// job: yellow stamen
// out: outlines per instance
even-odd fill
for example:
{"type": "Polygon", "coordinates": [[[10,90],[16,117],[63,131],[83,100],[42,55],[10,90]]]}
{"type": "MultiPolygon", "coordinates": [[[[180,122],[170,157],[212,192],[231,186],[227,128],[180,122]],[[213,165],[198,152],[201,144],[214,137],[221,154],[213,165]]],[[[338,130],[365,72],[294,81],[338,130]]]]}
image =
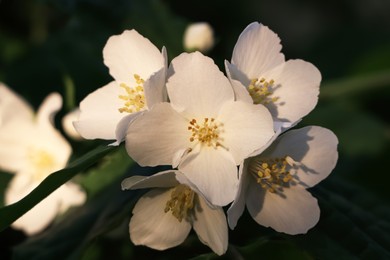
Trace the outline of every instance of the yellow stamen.
{"type": "Polygon", "coordinates": [[[40,181],[47,177],[53,170],[56,164],[55,159],[50,153],[45,150],[41,149],[38,149],[30,148],[27,156],[31,164],[31,166],[34,170],[34,174],[33,177],[36,181],[40,181]]]}
{"type": "Polygon", "coordinates": [[[254,104],[261,104],[265,105],[267,104],[276,102],[279,98],[277,97],[272,97],[273,93],[274,85],[274,81],[272,78],[270,81],[266,81],[265,77],[260,79],[261,80],[255,79],[251,80],[251,81],[248,87],[248,91],[251,96],[253,100],[254,104]]]}
{"type": "Polygon", "coordinates": [[[254,158],[250,163],[249,170],[252,175],[256,180],[257,183],[263,188],[272,193],[280,191],[285,187],[289,187],[289,185],[293,183],[293,177],[288,169],[289,167],[294,165],[294,161],[290,156],[286,156],[282,158],[273,158],[269,159],[257,158],[259,159],[254,158]]]}
{"type": "Polygon", "coordinates": [[[165,209],[165,214],[169,211],[171,211],[173,216],[177,218],[180,223],[183,219],[187,220],[188,221],[192,210],[194,207],[195,197],[196,195],[194,191],[192,190],[187,186],[183,184],[180,184],[173,189],[170,200],[167,201],[165,209]]]}
{"type": "Polygon", "coordinates": [[[143,87],[144,81],[139,75],[135,74],[134,73],[134,78],[136,82],[136,86],[132,88],[125,84],[126,83],[121,83],[120,86],[121,87],[126,91],[126,95],[119,95],[118,98],[126,102],[124,102],[124,106],[118,109],[120,113],[126,112],[128,113],[132,113],[137,112],[143,110],[146,104],[146,102],[144,94],[144,89],[143,87]]]}
{"type": "Polygon", "coordinates": [[[227,150],[229,149],[222,145],[223,138],[219,135],[224,132],[222,123],[217,123],[214,118],[204,118],[202,123],[198,124],[196,119],[192,119],[189,123],[188,130],[191,131],[190,142],[194,142],[196,141],[203,145],[216,148],[221,147],[227,150]]]}

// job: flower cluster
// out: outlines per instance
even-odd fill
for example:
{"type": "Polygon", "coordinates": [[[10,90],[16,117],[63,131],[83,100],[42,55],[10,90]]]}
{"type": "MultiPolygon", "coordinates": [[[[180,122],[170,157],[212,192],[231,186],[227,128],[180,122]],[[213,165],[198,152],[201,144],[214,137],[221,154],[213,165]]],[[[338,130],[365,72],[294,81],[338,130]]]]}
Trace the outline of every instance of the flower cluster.
{"type": "Polygon", "coordinates": [[[321,75],[315,66],[302,60],[285,60],[278,36],[267,27],[256,22],[249,25],[238,38],[231,61],[225,61],[226,77],[211,59],[198,52],[184,53],[174,58],[168,66],[165,47],[161,52],[147,39],[134,30],[125,31],[120,35],[110,37],[103,51],[104,62],[108,67],[114,81],[90,94],[80,104],[80,116],[74,126],[84,138],[114,140],[116,145],[124,141],[129,156],[142,166],[170,165],[173,169],[148,176],[132,176],[122,181],[122,190],[152,188],[135,205],[129,227],[132,243],[162,250],[181,244],[193,227],[200,240],[220,256],[226,251],[228,243],[228,224],[233,230],[246,205],[253,219],[261,225],[289,234],[305,233],[319,221],[319,208],[317,202],[306,189],[316,184],[329,175],[337,162],[337,139],[331,131],[317,126],[311,126],[288,131],[315,107],[318,98],[321,75]],[[230,204],[226,218],[223,207],[230,204]]]}

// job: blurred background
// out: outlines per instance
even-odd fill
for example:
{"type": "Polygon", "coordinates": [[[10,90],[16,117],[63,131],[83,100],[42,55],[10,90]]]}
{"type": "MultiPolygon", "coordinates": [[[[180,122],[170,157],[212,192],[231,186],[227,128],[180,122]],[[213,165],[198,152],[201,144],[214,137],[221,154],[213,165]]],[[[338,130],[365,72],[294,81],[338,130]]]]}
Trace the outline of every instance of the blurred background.
{"type": "MultiPolygon", "coordinates": [[[[190,1],[164,0],[0,0],[0,81],[5,83],[22,96],[36,108],[47,94],[54,91],[61,93],[65,100],[63,109],[56,117],[59,129],[61,117],[74,108],[87,94],[111,81],[111,77],[103,63],[102,50],[108,38],[127,29],[135,29],[150,40],[159,48],[166,46],[170,60],[183,51],[183,34],[187,24],[206,21],[213,27],[216,40],[214,48],[208,53],[222,70],[224,59],[230,60],[235,43],[242,30],[251,22],[258,21],[268,26],[280,36],[286,59],[303,59],[316,65],[322,74],[321,92],[318,105],[298,126],[319,125],[331,129],[339,138],[339,162],[330,177],[311,190],[318,199],[322,211],[319,224],[305,235],[287,236],[259,226],[245,213],[235,230],[229,233],[230,246],[224,259],[335,259],[363,258],[368,259],[385,259],[389,257],[390,241],[390,172],[387,166],[390,155],[389,99],[390,85],[390,1],[386,0],[293,0],[190,1]]],[[[51,259],[55,257],[75,259],[137,259],[141,257],[157,259],[182,258],[211,259],[219,258],[197,240],[196,234],[192,233],[183,245],[163,252],[132,246],[127,227],[134,202],[142,192],[120,192],[120,181],[135,172],[145,174],[157,172],[155,168],[140,169],[129,160],[124,150],[120,149],[75,178],[89,193],[88,203],[80,210],[70,212],[60,218],[48,229],[36,237],[27,238],[20,232],[10,228],[0,233],[0,246],[5,257],[19,259],[51,259]]],[[[72,142],[74,159],[95,146],[100,142],[72,142]]],[[[12,176],[0,171],[0,192],[12,176]]]]}

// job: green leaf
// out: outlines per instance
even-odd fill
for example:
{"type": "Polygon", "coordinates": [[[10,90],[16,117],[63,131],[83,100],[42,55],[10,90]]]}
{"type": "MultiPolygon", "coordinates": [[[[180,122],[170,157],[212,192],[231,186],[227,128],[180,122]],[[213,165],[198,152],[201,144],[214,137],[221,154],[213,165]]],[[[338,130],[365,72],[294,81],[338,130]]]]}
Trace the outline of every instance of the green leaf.
{"type": "Polygon", "coordinates": [[[92,197],[97,194],[107,186],[109,185],[125,172],[133,163],[131,159],[128,155],[124,146],[120,146],[118,150],[114,152],[103,158],[98,167],[93,168],[88,172],[82,176],[79,176],[80,180],[78,181],[87,192],[88,197],[92,197]]]}
{"type": "Polygon", "coordinates": [[[65,168],[50,175],[45,179],[43,180],[41,184],[25,197],[19,201],[6,207],[0,208],[0,231],[2,231],[29,210],[54,191],[77,174],[93,164],[105,155],[117,148],[110,146],[100,146],[86,154],[80,158],[72,162],[65,168]]]}

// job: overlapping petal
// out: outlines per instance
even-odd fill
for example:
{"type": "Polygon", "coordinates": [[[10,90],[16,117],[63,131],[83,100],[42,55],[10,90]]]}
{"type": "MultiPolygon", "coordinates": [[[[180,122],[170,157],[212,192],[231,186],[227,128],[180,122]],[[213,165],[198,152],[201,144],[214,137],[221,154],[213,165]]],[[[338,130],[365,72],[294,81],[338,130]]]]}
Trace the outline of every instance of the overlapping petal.
{"type": "Polygon", "coordinates": [[[152,109],[133,121],[128,129],[126,137],[126,148],[129,155],[142,166],[172,165],[175,153],[179,150],[184,148],[185,149],[190,147],[189,135],[187,129],[188,125],[188,121],[175,111],[169,103],[161,103],[155,105],[152,109]]]}
{"type": "Polygon", "coordinates": [[[237,166],[254,151],[259,148],[270,140],[274,133],[273,128],[273,120],[268,110],[263,106],[258,106],[251,104],[238,101],[236,102],[226,102],[222,107],[218,118],[223,124],[223,131],[222,135],[223,139],[221,142],[233,156],[237,166]]]}
{"type": "Polygon", "coordinates": [[[193,224],[193,227],[197,234],[199,238],[202,242],[210,247],[213,251],[219,255],[225,254],[228,244],[228,229],[224,212],[222,208],[210,208],[201,196],[198,196],[198,203],[195,209],[193,224]]]}
{"type": "Polygon", "coordinates": [[[272,97],[279,98],[274,102],[266,105],[270,111],[274,118],[283,119],[293,123],[306,115],[316,106],[318,99],[321,74],[315,66],[302,60],[290,60],[271,70],[266,72],[259,76],[269,80],[273,79],[275,82],[271,91],[273,92],[272,97]]]}
{"type": "Polygon", "coordinates": [[[179,170],[183,172],[188,179],[196,186],[205,197],[209,201],[213,204],[218,206],[222,206],[226,205],[232,201],[237,190],[238,184],[238,174],[236,164],[233,157],[228,151],[221,149],[216,150],[211,147],[203,147],[199,152],[195,150],[188,155],[179,166],[179,170]]]}
{"type": "Polygon", "coordinates": [[[246,27],[239,37],[233,51],[232,60],[232,64],[236,65],[239,70],[245,73],[249,79],[257,78],[258,76],[284,62],[284,55],[280,52],[282,47],[278,36],[266,26],[263,25],[256,22],[253,22],[246,27]]]}
{"type": "Polygon", "coordinates": [[[310,126],[299,129],[290,131],[280,136],[264,154],[263,156],[274,157],[283,157],[287,155],[298,163],[289,171],[293,174],[296,174],[297,181],[302,185],[306,187],[312,187],[329,175],[335,166],[338,158],[337,147],[338,141],[336,136],[328,129],[316,126],[310,126]]]}
{"type": "Polygon", "coordinates": [[[133,210],[133,215],[130,221],[129,228],[131,239],[135,245],[144,245],[158,250],[162,250],[176,246],[182,243],[188,235],[191,229],[191,223],[184,221],[179,222],[177,218],[170,214],[165,213],[164,209],[167,201],[170,199],[171,189],[153,189],[139,199],[133,210]]]}
{"type": "Polygon", "coordinates": [[[252,182],[248,191],[247,207],[249,212],[258,224],[267,227],[271,227],[277,231],[293,235],[305,233],[319,221],[320,211],[317,201],[310,193],[300,186],[296,186],[283,189],[283,193],[274,193],[268,192],[260,187],[257,183],[252,182]]]}
{"type": "Polygon", "coordinates": [[[186,116],[195,118],[200,117],[216,117],[221,107],[225,102],[234,100],[234,94],[229,81],[218,68],[211,59],[198,52],[189,54],[184,53],[172,60],[167,85],[167,89],[171,104],[174,109],[186,116]]]}

